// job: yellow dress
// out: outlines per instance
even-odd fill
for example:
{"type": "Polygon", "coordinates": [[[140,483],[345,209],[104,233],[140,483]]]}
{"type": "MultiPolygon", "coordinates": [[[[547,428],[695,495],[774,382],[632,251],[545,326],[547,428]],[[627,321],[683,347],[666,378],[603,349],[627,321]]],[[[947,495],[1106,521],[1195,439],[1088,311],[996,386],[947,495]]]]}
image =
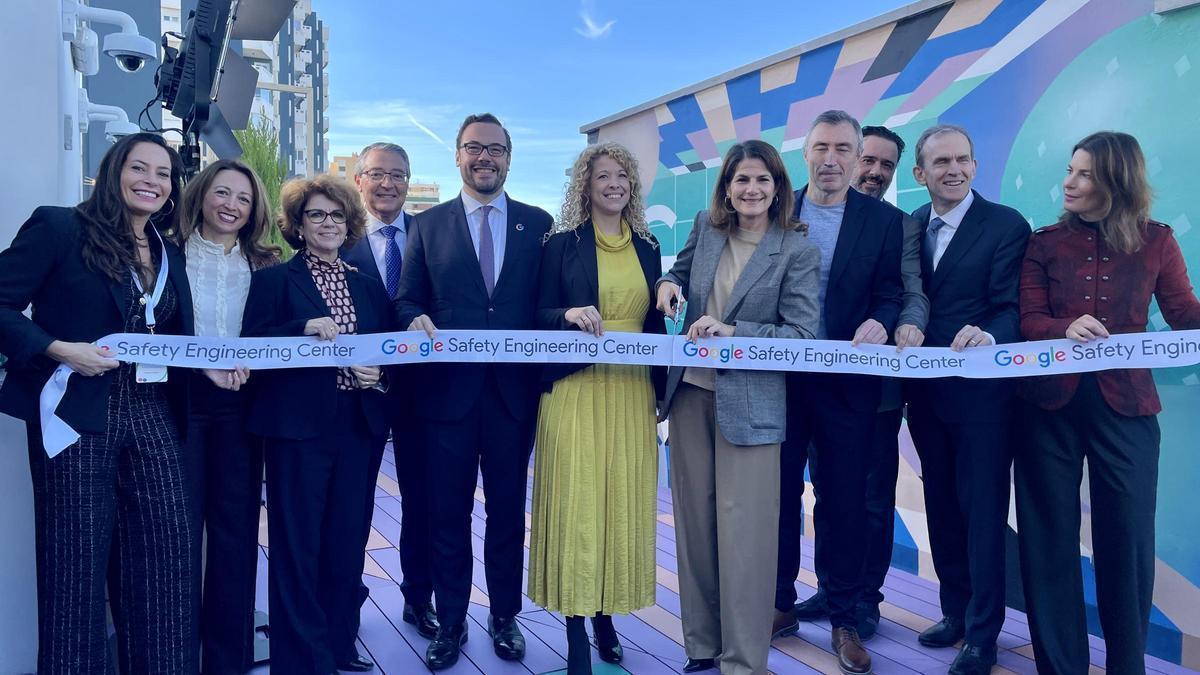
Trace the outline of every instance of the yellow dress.
{"type": "MultiPolygon", "coordinates": [[[[528,593],[536,604],[566,616],[625,613],[655,604],[655,563],[657,451],[654,391],[648,367],[598,364],[559,379],[541,399],[536,438],[528,593]]],[[[640,332],[651,301],[627,224],[623,224],[621,236],[611,238],[596,230],[600,310],[606,331],[640,332]]]]}

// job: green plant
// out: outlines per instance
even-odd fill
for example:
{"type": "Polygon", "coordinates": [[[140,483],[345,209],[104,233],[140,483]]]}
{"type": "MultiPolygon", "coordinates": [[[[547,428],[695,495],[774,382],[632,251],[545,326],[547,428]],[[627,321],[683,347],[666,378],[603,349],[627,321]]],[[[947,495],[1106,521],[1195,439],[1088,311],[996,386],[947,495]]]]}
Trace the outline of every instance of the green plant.
{"type": "MultiPolygon", "coordinates": [[[[285,178],[285,168],[280,156],[277,132],[266,118],[257,117],[243,130],[233,131],[243,151],[241,159],[254,169],[264,184],[267,200],[271,208],[273,221],[279,207],[280,190],[285,178]]],[[[294,254],[294,250],[284,239],[277,225],[273,225],[265,238],[268,243],[279,247],[282,251],[282,257],[285,261],[294,254]]]]}

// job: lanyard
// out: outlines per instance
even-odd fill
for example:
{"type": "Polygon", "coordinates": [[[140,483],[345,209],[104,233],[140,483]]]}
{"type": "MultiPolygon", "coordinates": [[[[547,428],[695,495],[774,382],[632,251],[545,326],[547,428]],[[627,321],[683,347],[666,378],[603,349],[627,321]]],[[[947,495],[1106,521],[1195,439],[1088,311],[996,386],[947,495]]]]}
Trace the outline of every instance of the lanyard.
{"type": "Polygon", "coordinates": [[[160,269],[153,292],[148,293],[144,290],[139,273],[136,269],[131,268],[133,279],[138,290],[142,295],[141,301],[145,306],[145,319],[148,331],[153,335],[156,322],[154,311],[155,307],[161,300],[165,287],[169,270],[167,252],[165,244],[160,233],[151,225],[150,229],[154,231],[159,240],[161,248],[160,269]]]}

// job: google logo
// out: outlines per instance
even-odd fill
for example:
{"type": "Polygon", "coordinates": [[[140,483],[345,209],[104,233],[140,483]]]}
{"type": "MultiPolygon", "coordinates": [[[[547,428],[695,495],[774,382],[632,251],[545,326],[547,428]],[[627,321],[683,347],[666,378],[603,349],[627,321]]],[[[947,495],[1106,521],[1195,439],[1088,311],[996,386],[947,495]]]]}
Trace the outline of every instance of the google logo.
{"type": "Polygon", "coordinates": [[[430,340],[416,343],[402,343],[390,338],[383,341],[381,345],[381,351],[385,354],[399,354],[401,355],[413,353],[423,356],[428,356],[434,352],[442,352],[444,348],[443,342],[430,340]]]}
{"type": "Polygon", "coordinates": [[[683,351],[686,356],[720,360],[721,363],[727,363],[731,360],[737,360],[743,358],[745,351],[741,348],[737,348],[728,346],[717,349],[699,346],[693,341],[686,341],[683,346],[683,351]]]}
{"type": "Polygon", "coordinates": [[[1003,366],[1016,365],[1014,366],[1037,365],[1043,368],[1048,368],[1055,362],[1062,362],[1067,360],[1066,353],[1060,350],[1049,350],[1042,352],[1026,354],[1013,354],[1006,350],[998,350],[994,356],[994,360],[997,365],[1003,366]]]}

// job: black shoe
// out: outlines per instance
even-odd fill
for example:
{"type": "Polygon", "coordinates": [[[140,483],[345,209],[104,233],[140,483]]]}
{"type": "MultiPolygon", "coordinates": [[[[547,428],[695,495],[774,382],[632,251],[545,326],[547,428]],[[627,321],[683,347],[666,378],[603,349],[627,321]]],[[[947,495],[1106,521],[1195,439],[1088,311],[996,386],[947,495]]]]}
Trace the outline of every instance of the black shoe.
{"type": "Polygon", "coordinates": [[[922,646],[937,648],[943,648],[952,647],[962,640],[965,634],[965,626],[962,620],[949,617],[944,617],[941,621],[922,632],[918,637],[918,641],[922,646]]]}
{"type": "Polygon", "coordinates": [[[864,642],[868,641],[875,636],[880,620],[880,610],[878,604],[870,603],[858,603],[856,610],[856,621],[857,631],[861,640],[864,642]]]}
{"type": "Polygon", "coordinates": [[[984,648],[968,644],[964,644],[948,671],[950,675],[988,675],[997,660],[997,652],[995,647],[984,648]]]}
{"type": "Polygon", "coordinates": [[[612,617],[604,614],[597,614],[592,619],[593,629],[598,653],[602,661],[614,664],[620,663],[623,658],[623,650],[612,622],[612,617]]]}
{"type": "Polygon", "coordinates": [[[421,636],[431,640],[436,637],[439,627],[435,610],[431,602],[418,605],[411,605],[406,603],[403,609],[402,618],[404,622],[414,625],[421,636]]]}
{"type": "Polygon", "coordinates": [[[353,659],[342,663],[338,663],[336,667],[339,671],[356,672],[367,672],[375,669],[375,663],[368,658],[356,653],[353,659]]]}
{"type": "Polygon", "coordinates": [[[703,671],[715,668],[715,662],[713,658],[708,658],[694,659],[689,657],[682,668],[683,672],[688,673],[703,671]]]}
{"type": "Polygon", "coordinates": [[[492,638],[495,652],[497,656],[504,660],[514,661],[523,659],[526,647],[524,638],[514,617],[503,618],[489,615],[488,628],[492,638]]]}
{"type": "Polygon", "coordinates": [[[451,627],[441,626],[437,634],[428,646],[425,659],[427,666],[434,671],[450,668],[458,661],[462,645],[468,641],[468,633],[466,621],[461,624],[451,627]]]}
{"type": "Polygon", "coordinates": [[[826,595],[823,590],[818,590],[814,595],[803,601],[796,604],[793,608],[793,613],[797,619],[804,621],[811,621],[829,617],[830,613],[826,595]]]}

